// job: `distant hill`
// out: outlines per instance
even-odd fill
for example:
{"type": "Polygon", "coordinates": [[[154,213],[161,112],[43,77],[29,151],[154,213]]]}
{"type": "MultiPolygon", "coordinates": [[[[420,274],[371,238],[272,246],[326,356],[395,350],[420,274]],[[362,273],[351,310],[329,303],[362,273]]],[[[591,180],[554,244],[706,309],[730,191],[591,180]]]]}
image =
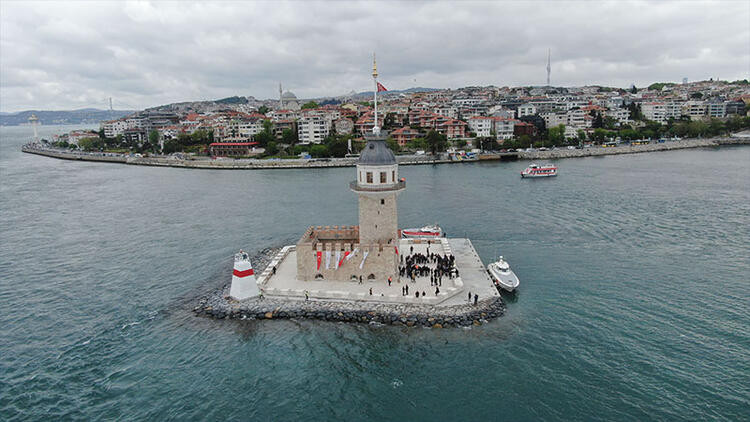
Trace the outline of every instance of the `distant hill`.
{"type": "MultiPolygon", "coordinates": [[[[441,89],[433,88],[418,87],[415,87],[402,90],[389,90],[383,93],[387,95],[390,94],[399,94],[403,93],[405,94],[410,93],[439,91],[441,89]]],[[[367,91],[361,92],[355,94],[354,96],[359,97],[368,97],[373,95],[373,91],[367,91]]]]}
{"type": "Polygon", "coordinates": [[[4,112],[0,114],[0,125],[5,126],[13,126],[28,123],[28,119],[32,113],[36,115],[42,125],[83,124],[87,124],[98,123],[104,120],[117,119],[133,113],[135,111],[129,110],[115,110],[111,111],[89,108],[76,110],[30,110],[13,113],[4,112]]]}

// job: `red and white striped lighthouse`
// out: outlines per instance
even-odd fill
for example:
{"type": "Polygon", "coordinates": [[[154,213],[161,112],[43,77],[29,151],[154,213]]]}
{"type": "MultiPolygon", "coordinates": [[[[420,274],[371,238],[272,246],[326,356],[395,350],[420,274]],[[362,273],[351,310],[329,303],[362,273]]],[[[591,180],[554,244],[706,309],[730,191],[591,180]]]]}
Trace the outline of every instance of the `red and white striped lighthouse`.
{"type": "Polygon", "coordinates": [[[230,290],[230,296],[236,299],[241,300],[260,295],[260,291],[257,284],[253,268],[251,262],[247,253],[240,251],[234,258],[234,264],[232,282],[230,290]]]}

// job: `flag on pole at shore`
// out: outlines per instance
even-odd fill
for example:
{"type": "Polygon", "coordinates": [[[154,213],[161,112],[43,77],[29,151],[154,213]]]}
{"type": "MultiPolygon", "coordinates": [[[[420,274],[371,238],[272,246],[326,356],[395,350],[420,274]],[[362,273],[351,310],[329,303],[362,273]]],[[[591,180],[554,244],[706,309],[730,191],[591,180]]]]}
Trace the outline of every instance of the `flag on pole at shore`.
{"type": "Polygon", "coordinates": [[[381,83],[377,82],[377,92],[388,91],[381,83]]]}

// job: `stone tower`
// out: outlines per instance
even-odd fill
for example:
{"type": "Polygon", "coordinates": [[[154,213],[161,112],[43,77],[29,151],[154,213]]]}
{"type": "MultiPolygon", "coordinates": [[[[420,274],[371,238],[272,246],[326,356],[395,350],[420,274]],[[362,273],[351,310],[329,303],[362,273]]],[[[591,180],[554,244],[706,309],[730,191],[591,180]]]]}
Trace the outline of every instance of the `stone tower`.
{"type": "Polygon", "coordinates": [[[385,136],[372,134],[365,137],[368,141],[362,152],[356,167],[357,179],[351,183],[351,189],[359,196],[359,244],[378,246],[382,259],[384,272],[397,278],[398,262],[397,248],[399,239],[397,209],[397,195],[405,189],[405,182],[399,180],[398,167],[394,154],[385,143],[385,136]]]}
{"type": "Polygon", "coordinates": [[[393,153],[386,144],[383,136],[372,135],[367,137],[368,141],[362,152],[356,167],[357,171],[357,180],[351,184],[352,189],[359,195],[359,214],[360,242],[364,244],[391,244],[395,245],[398,238],[397,195],[405,188],[405,182],[399,182],[398,167],[393,153]]]}

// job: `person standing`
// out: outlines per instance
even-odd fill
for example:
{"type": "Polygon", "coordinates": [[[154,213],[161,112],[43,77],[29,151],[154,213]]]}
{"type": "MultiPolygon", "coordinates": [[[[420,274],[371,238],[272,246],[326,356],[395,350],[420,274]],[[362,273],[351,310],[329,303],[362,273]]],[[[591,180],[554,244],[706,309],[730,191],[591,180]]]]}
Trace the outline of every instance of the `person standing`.
{"type": "Polygon", "coordinates": [[[309,293],[306,289],[304,293],[305,295],[305,301],[308,301],[309,299],[309,293]]]}
{"type": "Polygon", "coordinates": [[[471,292],[469,290],[468,295],[469,304],[471,302],[472,296],[471,292]]]}
{"type": "Polygon", "coordinates": [[[372,288],[369,288],[369,295],[373,296],[371,295],[373,295],[372,288]]]}
{"type": "Polygon", "coordinates": [[[392,281],[392,277],[390,275],[388,278],[388,286],[391,286],[392,281]]]}
{"type": "Polygon", "coordinates": [[[440,292],[439,287],[436,287],[435,291],[435,295],[438,296],[440,292]]]}
{"type": "Polygon", "coordinates": [[[476,307],[478,299],[478,294],[474,294],[474,304],[476,307]]]}

